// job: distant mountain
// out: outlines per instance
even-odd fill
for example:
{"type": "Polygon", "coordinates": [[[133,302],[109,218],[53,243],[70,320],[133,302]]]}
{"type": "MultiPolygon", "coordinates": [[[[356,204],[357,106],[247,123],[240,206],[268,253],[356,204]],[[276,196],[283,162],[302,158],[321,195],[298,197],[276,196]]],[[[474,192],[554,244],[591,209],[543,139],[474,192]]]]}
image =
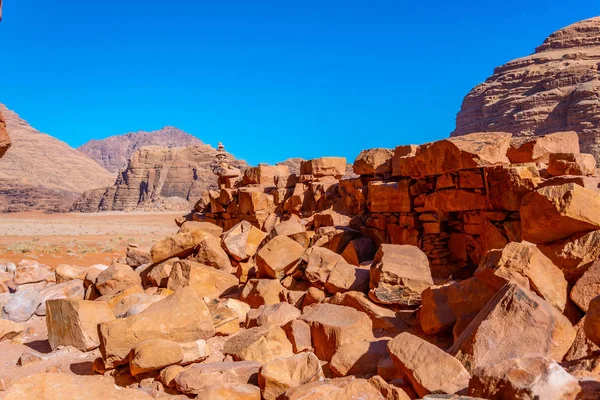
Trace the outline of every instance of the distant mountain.
{"type": "Polygon", "coordinates": [[[190,145],[201,145],[204,143],[195,137],[181,130],[174,127],[167,126],[159,130],[149,132],[141,131],[112,136],[101,140],[91,140],[77,149],[85,154],[109,171],[115,173],[127,166],[127,162],[137,149],[147,146],[158,146],[166,148],[183,147],[190,145]]]}
{"type": "Polygon", "coordinates": [[[91,159],[60,140],[39,132],[4,105],[0,104],[0,112],[4,117],[8,134],[13,144],[0,160],[0,212],[21,211],[38,209],[45,210],[61,210],[68,209],[72,202],[84,191],[103,185],[108,185],[114,182],[114,176],[91,159]]]}

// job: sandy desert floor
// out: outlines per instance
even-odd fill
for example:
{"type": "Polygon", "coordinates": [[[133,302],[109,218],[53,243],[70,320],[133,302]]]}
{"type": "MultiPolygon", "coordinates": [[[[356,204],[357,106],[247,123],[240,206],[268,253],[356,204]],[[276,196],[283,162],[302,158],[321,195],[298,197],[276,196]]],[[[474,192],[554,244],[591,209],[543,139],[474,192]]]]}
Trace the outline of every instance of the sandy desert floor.
{"type": "Polygon", "coordinates": [[[6,259],[16,263],[24,258],[33,259],[52,267],[62,264],[88,266],[98,263],[109,263],[115,257],[123,256],[128,243],[135,243],[141,246],[151,244],[162,237],[175,233],[178,230],[173,218],[180,216],[183,212],[147,213],[124,213],[120,212],[90,213],[46,214],[41,212],[29,212],[25,213],[0,214],[0,259],[6,259]]]}

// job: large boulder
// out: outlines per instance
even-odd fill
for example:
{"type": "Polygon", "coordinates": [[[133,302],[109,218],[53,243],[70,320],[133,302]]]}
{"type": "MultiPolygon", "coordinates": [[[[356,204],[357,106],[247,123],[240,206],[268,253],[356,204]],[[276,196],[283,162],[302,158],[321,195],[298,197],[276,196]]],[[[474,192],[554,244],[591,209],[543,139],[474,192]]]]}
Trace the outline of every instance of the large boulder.
{"type": "Polygon", "coordinates": [[[587,312],[592,299],[600,294],[600,260],[596,260],[592,264],[582,276],[582,277],[577,280],[570,293],[570,297],[577,306],[585,312],[587,312]]]}
{"type": "Polygon", "coordinates": [[[322,177],[331,176],[340,179],[345,173],[347,164],[345,158],[341,157],[323,157],[301,162],[300,171],[301,175],[311,175],[315,177],[322,177]]]}
{"type": "Polygon", "coordinates": [[[100,340],[98,334],[98,324],[116,319],[112,309],[107,302],[97,301],[57,299],[55,300],[48,300],[46,304],[46,323],[48,331],[48,340],[53,351],[60,346],[71,346],[83,351],[88,351],[96,348],[100,345],[100,340]]]}
{"type": "Polygon", "coordinates": [[[276,236],[259,250],[256,257],[256,262],[260,276],[262,277],[279,279],[294,272],[300,261],[300,259],[305,250],[303,246],[287,236],[276,236]]]}
{"type": "Polygon", "coordinates": [[[554,307],[529,290],[513,282],[504,286],[477,315],[455,342],[448,352],[457,357],[469,371],[482,367],[494,364],[509,358],[517,358],[537,356],[549,357],[560,362],[569,349],[577,333],[567,318],[554,307]]]}
{"type": "Polygon", "coordinates": [[[585,317],[584,326],[584,330],[585,334],[590,341],[596,345],[600,347],[600,296],[596,296],[590,301],[588,306],[588,310],[585,317]]]}
{"type": "Polygon", "coordinates": [[[152,262],[155,263],[161,262],[174,257],[184,258],[192,254],[195,248],[205,237],[211,235],[201,230],[192,230],[190,231],[181,232],[169,237],[167,237],[157,242],[152,246],[151,251],[152,262]]]}
{"type": "Polygon", "coordinates": [[[209,386],[220,384],[238,384],[257,383],[257,375],[261,364],[253,361],[244,361],[240,362],[224,362],[200,364],[196,364],[187,368],[178,374],[174,379],[174,386],[181,392],[189,395],[203,393],[209,386]]]}
{"type": "Polygon", "coordinates": [[[227,272],[215,269],[215,268],[188,260],[181,260],[174,263],[169,278],[167,287],[172,290],[175,291],[185,287],[189,287],[193,289],[200,298],[208,298],[212,300],[237,289],[238,279],[233,275],[227,272]]]}
{"type": "Polygon", "coordinates": [[[468,387],[471,376],[458,360],[436,346],[422,339],[407,332],[400,334],[388,343],[388,350],[396,367],[407,376],[418,395],[422,397],[432,393],[442,393],[453,394],[461,391],[468,387]]]}
{"type": "Polygon", "coordinates": [[[548,174],[555,176],[568,175],[591,175],[595,172],[596,166],[596,159],[590,154],[559,153],[559,154],[550,154],[549,162],[547,170],[548,174]]]}
{"type": "Polygon", "coordinates": [[[58,399],[67,400],[85,400],[89,399],[100,400],[150,400],[154,398],[140,390],[120,388],[113,383],[101,376],[86,376],[62,373],[37,373],[22,378],[14,382],[4,395],[4,400],[54,400],[58,399]]]}
{"type": "Polygon", "coordinates": [[[196,362],[200,362],[208,357],[209,351],[205,340],[200,339],[196,341],[187,343],[180,343],[164,339],[150,339],[140,343],[133,348],[130,355],[130,372],[133,376],[148,372],[161,369],[174,364],[181,364],[185,365],[196,362]]]}
{"type": "Polygon", "coordinates": [[[523,198],[520,213],[523,239],[535,243],[544,243],[564,239],[577,233],[600,229],[600,194],[572,183],[543,187],[530,193],[523,198]]]}
{"type": "Polygon", "coordinates": [[[222,245],[229,255],[239,262],[253,256],[257,252],[258,247],[265,237],[266,234],[246,221],[242,221],[223,233],[222,240],[222,245]]]}
{"type": "Polygon", "coordinates": [[[279,358],[266,363],[260,368],[258,378],[259,387],[261,388],[263,399],[268,400],[275,400],[287,390],[304,384],[320,380],[324,378],[323,372],[318,358],[312,353],[302,353],[286,358],[279,358]]]}
{"type": "Polygon", "coordinates": [[[493,365],[482,367],[476,371],[469,385],[469,395],[481,397],[492,400],[513,399],[537,399],[560,400],[574,400],[581,389],[576,378],[572,376],[567,372],[554,360],[544,357],[532,357],[528,358],[514,358],[505,360],[493,365]]]}
{"type": "Polygon", "coordinates": [[[103,271],[97,276],[95,287],[101,295],[113,295],[123,291],[128,288],[134,286],[141,286],[141,280],[140,275],[133,270],[129,265],[125,264],[115,263],[103,271]]]}
{"type": "Polygon", "coordinates": [[[479,312],[496,293],[476,278],[470,278],[463,281],[457,282],[453,281],[442,285],[432,286],[424,290],[421,296],[422,300],[422,305],[419,316],[421,326],[424,332],[428,334],[434,334],[451,329],[458,320],[465,316],[479,312]]]}
{"type": "Polygon", "coordinates": [[[40,294],[33,289],[27,289],[25,290],[14,293],[6,303],[3,308],[1,318],[10,320],[14,322],[21,323],[25,322],[31,318],[40,304],[41,304],[42,298],[40,294]]]}
{"type": "Polygon", "coordinates": [[[401,180],[396,182],[371,181],[368,185],[368,190],[367,205],[371,213],[397,212],[410,212],[412,208],[412,204],[409,189],[410,180],[401,180]]]}
{"type": "Polygon", "coordinates": [[[481,261],[479,266],[474,275],[495,293],[510,281],[518,282],[521,286],[531,289],[562,312],[565,308],[567,297],[567,283],[561,270],[533,244],[528,242],[511,242],[501,249],[489,250],[481,261]]]}
{"type": "Polygon", "coordinates": [[[122,319],[101,323],[99,326],[100,348],[106,367],[113,367],[127,362],[127,357],[130,351],[142,341],[152,339],[166,339],[179,342],[190,342],[202,339],[207,339],[214,336],[214,329],[211,315],[205,303],[195,292],[192,288],[182,288],[175,293],[158,302],[151,305],[139,314],[122,319]]]}
{"type": "Polygon", "coordinates": [[[294,354],[292,344],[287,338],[285,331],[280,326],[261,326],[242,331],[236,335],[228,339],[223,348],[223,354],[230,355],[237,361],[256,361],[262,364],[273,360],[277,358],[292,356],[294,354]]]}
{"type": "Polygon", "coordinates": [[[382,148],[374,148],[361,151],[355,160],[353,166],[354,173],[358,175],[374,175],[376,174],[381,175],[392,172],[392,159],[394,152],[393,150],[382,148]]]}
{"type": "Polygon", "coordinates": [[[591,232],[579,233],[574,235],[566,239],[557,241],[550,243],[539,244],[538,247],[552,262],[562,270],[569,283],[574,283],[584,272],[590,265],[594,261],[600,256],[600,230],[596,230],[591,232]]]}
{"type": "Polygon", "coordinates": [[[409,245],[382,244],[377,252],[373,263],[371,267],[369,296],[376,302],[383,304],[396,304],[406,306],[420,305],[421,293],[427,288],[433,285],[429,261],[425,253],[415,246],[409,245]]]}
{"type": "Polygon", "coordinates": [[[310,308],[301,318],[304,321],[310,326],[313,346],[315,350],[315,354],[322,360],[329,361],[343,344],[373,339],[372,324],[370,319],[366,314],[349,307],[341,306],[330,304],[319,304],[310,308]]]}
{"type": "Polygon", "coordinates": [[[580,151],[578,133],[570,131],[571,132],[559,132],[542,136],[537,136],[530,140],[524,142],[522,140],[516,142],[511,145],[507,153],[508,157],[512,163],[520,163],[539,162],[548,163],[552,154],[561,153],[573,153],[578,154],[580,151]]]}
{"type": "Polygon", "coordinates": [[[449,172],[483,167],[501,163],[509,164],[506,153],[510,144],[511,134],[500,132],[487,132],[485,133],[476,133],[442,140],[421,145],[417,148],[414,159],[406,158],[406,162],[414,162],[412,177],[439,175],[449,172]]]}
{"type": "Polygon", "coordinates": [[[388,337],[374,340],[368,341],[353,342],[342,345],[332,358],[329,366],[332,372],[337,376],[358,375],[362,376],[377,375],[377,366],[380,361],[388,355],[387,351],[388,337]]]}

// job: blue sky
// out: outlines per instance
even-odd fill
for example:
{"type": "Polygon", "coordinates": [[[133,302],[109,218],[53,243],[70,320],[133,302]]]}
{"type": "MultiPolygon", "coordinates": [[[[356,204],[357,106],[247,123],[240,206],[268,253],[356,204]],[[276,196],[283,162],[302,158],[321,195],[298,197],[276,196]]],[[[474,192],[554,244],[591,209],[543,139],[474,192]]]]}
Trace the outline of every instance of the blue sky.
{"type": "Polygon", "coordinates": [[[600,3],[589,1],[475,1],[449,2],[445,1],[231,0],[212,1],[196,0],[120,0],[88,1],[4,0],[4,19],[0,25],[0,101],[29,121],[35,127],[76,147],[89,140],[140,130],[154,130],[166,125],[175,125],[212,145],[222,140],[229,151],[251,163],[279,161],[291,157],[345,156],[351,161],[361,149],[425,142],[449,136],[463,97],[474,86],[487,78],[495,67],[514,58],[530,54],[551,32],[571,23],[600,14],[600,3]]]}

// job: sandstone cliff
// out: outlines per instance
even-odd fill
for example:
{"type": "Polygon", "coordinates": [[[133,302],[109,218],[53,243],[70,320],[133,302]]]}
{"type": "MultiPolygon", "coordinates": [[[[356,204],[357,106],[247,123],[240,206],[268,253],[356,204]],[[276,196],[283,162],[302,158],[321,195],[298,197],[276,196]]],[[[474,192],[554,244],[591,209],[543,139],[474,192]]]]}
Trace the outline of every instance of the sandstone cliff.
{"type": "Polygon", "coordinates": [[[581,151],[593,154],[598,162],[600,158],[600,76],[598,70],[600,59],[600,16],[575,23],[552,34],[529,56],[511,61],[495,69],[494,74],[483,83],[475,87],[465,98],[456,119],[456,128],[451,136],[457,136],[475,132],[505,131],[520,136],[540,135],[563,131],[574,131],[579,134],[581,151]]]}
{"type": "Polygon", "coordinates": [[[124,135],[116,135],[100,140],[92,140],[79,147],[78,150],[89,156],[110,172],[116,173],[121,169],[127,166],[128,160],[136,150],[146,146],[159,146],[169,148],[204,144],[199,139],[185,132],[174,127],[165,127],[159,130],[150,132],[142,131],[128,133],[124,135]]]}
{"type": "Polygon", "coordinates": [[[79,194],[95,187],[109,184],[115,178],[107,171],[85,155],[70,147],[65,143],[46,134],[40,133],[15,113],[0,104],[0,111],[6,120],[6,128],[12,141],[12,147],[0,160],[0,212],[20,211],[36,209],[47,210],[56,210],[67,209],[79,194]]]}
{"type": "MultiPolygon", "coordinates": [[[[204,190],[216,187],[217,183],[216,175],[212,171],[212,167],[215,162],[216,149],[208,145],[201,144],[186,147],[168,148],[156,146],[148,146],[136,151],[129,160],[126,168],[120,171],[113,186],[98,188],[85,192],[73,206],[72,211],[90,212],[116,210],[114,211],[130,211],[136,209],[152,210],[154,204],[156,209],[186,209],[190,207],[188,201],[196,201],[201,195],[204,190]]],[[[227,154],[227,161],[230,165],[244,169],[246,165],[245,161],[237,160],[231,155],[227,154]]]]}
{"type": "Polygon", "coordinates": [[[1,112],[0,114],[0,158],[3,156],[11,145],[11,143],[10,139],[6,130],[6,123],[2,114],[1,112]]]}

